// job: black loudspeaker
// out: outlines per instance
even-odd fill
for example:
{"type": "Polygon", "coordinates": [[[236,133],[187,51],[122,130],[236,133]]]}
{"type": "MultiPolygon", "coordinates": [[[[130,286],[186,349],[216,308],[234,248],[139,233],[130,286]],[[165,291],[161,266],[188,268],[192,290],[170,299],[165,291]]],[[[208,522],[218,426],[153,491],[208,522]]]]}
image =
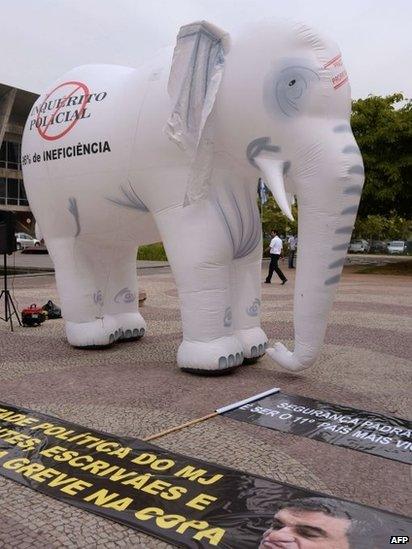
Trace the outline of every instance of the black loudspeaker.
{"type": "Polygon", "coordinates": [[[10,254],[17,250],[15,234],[16,222],[16,217],[13,212],[5,211],[0,211],[0,254],[10,254]]]}

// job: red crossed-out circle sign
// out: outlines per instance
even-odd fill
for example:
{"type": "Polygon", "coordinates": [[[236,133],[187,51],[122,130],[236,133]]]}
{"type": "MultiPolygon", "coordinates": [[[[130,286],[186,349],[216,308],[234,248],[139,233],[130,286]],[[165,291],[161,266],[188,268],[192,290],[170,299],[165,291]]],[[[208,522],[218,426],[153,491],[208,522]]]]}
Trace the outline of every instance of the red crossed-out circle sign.
{"type": "Polygon", "coordinates": [[[43,112],[39,111],[36,120],[36,127],[38,132],[42,138],[50,141],[59,139],[71,131],[80,119],[84,111],[90,95],[89,89],[84,83],[76,81],[69,81],[61,84],[52,90],[45,98],[41,105],[56,100],[65,98],[65,101],[57,102],[56,108],[46,115],[47,111],[43,112]],[[56,134],[50,134],[50,128],[54,128],[52,122],[61,110],[66,107],[73,110],[73,112],[77,111],[77,115],[75,119],[70,121],[65,125],[63,130],[56,134]],[[77,93],[78,91],[83,97],[80,105],[75,105],[68,107],[67,100],[77,93]],[[43,116],[47,116],[45,125],[38,122],[43,116]]]}

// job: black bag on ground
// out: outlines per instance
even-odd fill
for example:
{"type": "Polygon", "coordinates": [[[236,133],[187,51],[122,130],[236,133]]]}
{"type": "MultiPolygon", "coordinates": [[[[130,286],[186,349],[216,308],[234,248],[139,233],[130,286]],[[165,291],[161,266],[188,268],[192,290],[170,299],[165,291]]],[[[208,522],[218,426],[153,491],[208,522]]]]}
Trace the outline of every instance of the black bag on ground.
{"type": "Polygon", "coordinates": [[[49,319],[54,319],[61,318],[61,308],[54,303],[50,299],[42,308],[47,314],[49,319]]]}

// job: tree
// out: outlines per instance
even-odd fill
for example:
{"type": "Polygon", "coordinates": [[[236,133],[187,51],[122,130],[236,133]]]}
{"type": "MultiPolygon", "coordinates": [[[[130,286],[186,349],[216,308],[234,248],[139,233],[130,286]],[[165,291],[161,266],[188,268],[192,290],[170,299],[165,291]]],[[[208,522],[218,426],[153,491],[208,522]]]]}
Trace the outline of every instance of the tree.
{"type": "Polygon", "coordinates": [[[353,102],[351,125],[362,154],[365,167],[365,184],[359,209],[358,217],[363,218],[369,215],[381,215],[389,217],[396,214],[408,219],[412,217],[412,101],[405,99],[402,93],[395,93],[386,97],[372,96],[353,102]]]}
{"type": "Polygon", "coordinates": [[[280,235],[293,234],[297,234],[297,209],[296,205],[292,205],[292,214],[294,218],[294,221],[290,221],[282,212],[274,200],[273,196],[270,196],[262,209],[262,227],[264,236],[269,236],[272,229],[276,229],[280,235]]]}
{"type": "Polygon", "coordinates": [[[396,215],[391,215],[390,217],[386,217],[379,215],[369,215],[363,218],[358,216],[356,222],[354,232],[355,237],[362,238],[366,238],[372,240],[406,240],[411,232],[412,228],[412,221],[408,220],[396,215]]]}

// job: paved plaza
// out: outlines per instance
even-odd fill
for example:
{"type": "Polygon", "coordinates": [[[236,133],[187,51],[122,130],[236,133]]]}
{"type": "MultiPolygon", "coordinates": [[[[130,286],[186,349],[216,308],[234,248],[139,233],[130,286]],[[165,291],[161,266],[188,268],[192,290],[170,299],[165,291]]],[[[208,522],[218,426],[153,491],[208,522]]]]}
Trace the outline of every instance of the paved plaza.
{"type": "MultiPolygon", "coordinates": [[[[331,316],[321,356],[313,368],[294,375],[283,372],[266,356],[254,365],[242,366],[229,376],[206,378],[182,373],[176,365],[176,352],[181,339],[181,326],[176,287],[169,268],[139,269],[140,286],[148,296],[141,311],[148,324],[147,334],[141,341],[118,344],[106,350],[81,350],[72,348],[65,342],[63,320],[50,320],[37,328],[16,328],[12,334],[7,324],[0,321],[0,401],[45,413],[92,428],[118,435],[142,438],[210,413],[216,408],[277,386],[286,392],[407,418],[412,415],[407,403],[410,384],[412,289],[411,277],[375,274],[360,274],[354,266],[345,269],[331,316]]],[[[217,417],[158,439],[155,443],[172,451],[398,513],[408,514],[410,468],[405,464],[224,418],[217,417]]],[[[147,549],[169,547],[166,543],[58,501],[0,477],[0,547],[25,549],[134,547],[147,549]]],[[[293,305],[294,273],[285,266],[289,282],[282,287],[277,279],[262,288],[263,326],[271,342],[281,341],[291,346],[293,337],[293,305]]],[[[59,303],[54,275],[16,276],[11,286],[20,310],[34,302],[42,305],[49,299],[59,303]]]]}

